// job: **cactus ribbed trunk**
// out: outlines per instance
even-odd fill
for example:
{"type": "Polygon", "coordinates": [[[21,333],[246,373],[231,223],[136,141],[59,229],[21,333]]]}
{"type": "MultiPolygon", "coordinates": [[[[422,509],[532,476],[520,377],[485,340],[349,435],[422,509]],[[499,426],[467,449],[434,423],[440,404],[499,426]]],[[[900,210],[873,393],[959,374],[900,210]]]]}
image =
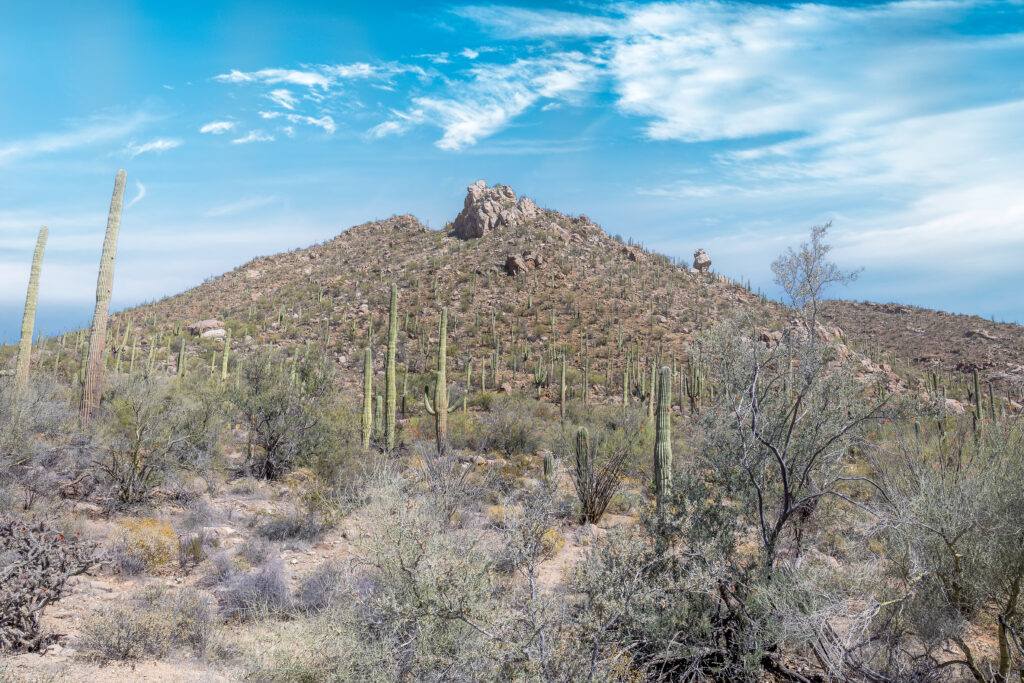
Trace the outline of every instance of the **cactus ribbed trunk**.
{"type": "Polygon", "coordinates": [[[392,282],[388,329],[388,343],[385,364],[385,404],[384,421],[385,443],[388,452],[395,448],[396,431],[397,388],[396,383],[396,357],[398,324],[397,307],[397,285],[392,282]]]}
{"type": "Polygon", "coordinates": [[[228,376],[228,366],[230,350],[231,336],[231,330],[229,326],[226,331],[224,350],[222,359],[221,378],[222,382],[226,380],[228,376]]]}
{"type": "Polygon", "coordinates": [[[122,168],[117,174],[108,216],[108,221],[103,245],[97,282],[96,301],[90,336],[89,354],[85,369],[81,408],[81,417],[86,425],[99,404],[102,393],[104,369],[104,354],[106,349],[107,321],[112,290],[117,244],[123,205],[123,198],[126,181],[126,173],[122,168]]]}
{"type": "Polygon", "coordinates": [[[654,472],[657,504],[660,510],[671,493],[672,473],[671,416],[671,369],[667,366],[662,368],[657,388],[656,437],[654,453],[654,472]]]}
{"type": "Polygon", "coordinates": [[[565,415],[566,393],[566,362],[564,354],[561,361],[560,376],[560,416],[564,421],[565,415]]]}
{"type": "Polygon", "coordinates": [[[363,395],[362,417],[361,428],[361,444],[363,449],[369,448],[372,430],[373,416],[372,371],[372,353],[370,348],[366,347],[364,354],[363,395]]]}
{"type": "Polygon", "coordinates": [[[439,332],[439,341],[437,374],[433,400],[432,401],[427,390],[424,391],[424,404],[427,412],[435,417],[435,424],[437,451],[441,454],[447,452],[447,434],[448,394],[446,382],[446,348],[447,326],[447,308],[442,308],[439,332]]]}
{"type": "Polygon", "coordinates": [[[48,228],[44,225],[39,232],[33,258],[26,298],[15,375],[15,385],[19,391],[26,386],[29,378],[30,361],[32,349],[32,342],[38,294],[38,287],[43,256],[48,234],[48,228]]]}

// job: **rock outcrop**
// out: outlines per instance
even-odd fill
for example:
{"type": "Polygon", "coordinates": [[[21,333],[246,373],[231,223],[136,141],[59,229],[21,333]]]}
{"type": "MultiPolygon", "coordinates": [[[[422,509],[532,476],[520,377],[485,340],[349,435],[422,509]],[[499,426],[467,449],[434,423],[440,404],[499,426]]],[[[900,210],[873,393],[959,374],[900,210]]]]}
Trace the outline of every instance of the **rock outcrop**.
{"type": "Polygon", "coordinates": [[[701,273],[705,273],[708,272],[712,262],[705,250],[699,248],[694,252],[693,269],[701,273]]]}
{"type": "Polygon", "coordinates": [[[205,333],[215,330],[224,330],[224,322],[214,319],[207,319],[189,325],[187,329],[192,336],[209,336],[205,333]]]}
{"type": "Polygon", "coordinates": [[[527,196],[517,199],[515,193],[510,187],[500,184],[489,188],[483,180],[479,180],[468,187],[463,209],[456,218],[453,224],[454,234],[461,239],[480,238],[489,231],[504,227],[511,227],[537,218],[541,214],[538,208],[527,196]]]}
{"type": "Polygon", "coordinates": [[[515,276],[522,272],[529,270],[542,268],[545,262],[543,255],[536,251],[531,250],[523,253],[522,255],[514,254],[507,255],[504,267],[505,272],[510,276],[515,276]]]}

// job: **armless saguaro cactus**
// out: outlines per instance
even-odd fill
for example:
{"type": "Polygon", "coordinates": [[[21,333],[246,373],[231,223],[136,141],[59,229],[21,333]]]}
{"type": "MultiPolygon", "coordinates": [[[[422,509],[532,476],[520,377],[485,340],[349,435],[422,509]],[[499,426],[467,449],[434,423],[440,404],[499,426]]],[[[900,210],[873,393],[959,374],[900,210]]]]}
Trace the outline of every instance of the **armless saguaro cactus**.
{"type": "Polygon", "coordinates": [[[28,382],[30,361],[39,282],[42,261],[48,234],[48,228],[44,225],[39,232],[33,258],[25,304],[15,376],[15,385],[19,390],[24,388],[28,382]]]}
{"type": "Polygon", "coordinates": [[[667,498],[671,492],[672,467],[671,428],[671,369],[666,366],[661,369],[657,390],[656,433],[656,439],[654,453],[654,472],[657,504],[659,509],[663,507],[667,498]]]}
{"type": "Polygon", "coordinates": [[[447,325],[447,308],[443,308],[441,312],[437,373],[433,401],[429,395],[429,387],[424,388],[424,404],[427,412],[435,417],[435,425],[437,449],[439,453],[444,453],[447,448],[447,436],[448,394],[446,383],[446,347],[447,325]]]}
{"type": "Polygon", "coordinates": [[[396,357],[398,324],[397,313],[397,285],[392,282],[388,329],[388,343],[385,364],[385,404],[384,421],[385,443],[387,451],[393,450],[395,446],[397,396],[396,375],[396,357]]]}
{"type": "Polygon", "coordinates": [[[373,424],[373,403],[372,380],[373,375],[372,366],[372,352],[370,347],[366,347],[364,353],[363,399],[361,430],[361,444],[363,449],[369,448],[373,424]]]}
{"type": "Polygon", "coordinates": [[[86,364],[81,406],[81,416],[83,423],[87,424],[93,412],[97,408],[101,398],[104,370],[104,354],[106,347],[107,321],[112,290],[117,244],[123,205],[123,198],[126,181],[126,173],[122,168],[116,175],[115,184],[108,216],[108,222],[101,257],[97,285],[96,302],[91,329],[88,360],[86,364]]]}

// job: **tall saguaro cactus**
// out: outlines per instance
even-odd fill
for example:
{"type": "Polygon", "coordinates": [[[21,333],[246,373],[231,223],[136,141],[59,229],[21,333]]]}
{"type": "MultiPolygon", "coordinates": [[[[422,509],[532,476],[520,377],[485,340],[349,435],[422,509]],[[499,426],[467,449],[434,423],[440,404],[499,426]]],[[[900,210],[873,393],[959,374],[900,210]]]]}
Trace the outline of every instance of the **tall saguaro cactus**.
{"type": "Polygon", "coordinates": [[[392,282],[388,329],[388,343],[385,364],[385,404],[384,421],[385,443],[388,451],[394,450],[395,444],[397,394],[396,379],[396,357],[398,324],[397,315],[397,285],[392,282]]]}
{"type": "Polygon", "coordinates": [[[36,309],[40,274],[43,256],[48,235],[48,228],[44,225],[39,232],[33,258],[25,304],[15,376],[15,385],[19,390],[25,387],[29,378],[29,370],[36,309]]]}
{"type": "Polygon", "coordinates": [[[447,325],[447,308],[443,308],[441,312],[437,374],[434,392],[433,401],[429,395],[429,387],[424,388],[424,404],[427,412],[435,417],[436,437],[438,453],[444,453],[447,448],[447,436],[448,394],[446,382],[446,347],[447,325]]]}
{"type": "Polygon", "coordinates": [[[364,352],[363,398],[361,430],[361,444],[363,449],[369,448],[371,435],[373,426],[373,403],[372,380],[373,376],[372,363],[372,351],[368,345],[364,352]]]}
{"type": "Polygon", "coordinates": [[[103,245],[97,282],[96,302],[91,330],[88,361],[85,368],[85,376],[82,394],[81,415],[83,423],[88,423],[93,411],[97,408],[101,398],[104,369],[104,354],[106,347],[107,321],[112,290],[117,244],[123,205],[123,198],[126,181],[126,173],[122,168],[117,174],[108,216],[108,221],[103,245]]]}
{"type": "Polygon", "coordinates": [[[671,491],[672,465],[671,430],[671,368],[666,366],[661,369],[660,377],[657,388],[656,433],[654,455],[654,472],[657,504],[660,510],[664,505],[671,491]]]}

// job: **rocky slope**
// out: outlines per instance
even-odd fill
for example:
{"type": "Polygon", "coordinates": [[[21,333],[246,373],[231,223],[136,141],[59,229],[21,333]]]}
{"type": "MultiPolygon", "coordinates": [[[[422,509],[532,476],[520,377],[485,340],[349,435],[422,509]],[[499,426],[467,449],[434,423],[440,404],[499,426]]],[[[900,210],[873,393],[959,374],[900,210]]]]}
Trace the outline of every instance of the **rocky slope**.
{"type": "MultiPolygon", "coordinates": [[[[711,257],[696,245],[692,266],[614,239],[584,215],[570,216],[538,207],[506,186],[469,185],[463,208],[443,230],[430,231],[413,216],[403,215],[355,226],[327,242],[304,249],[256,259],[184,293],[114,315],[112,326],[119,332],[130,318],[139,338],[144,359],[154,344],[154,364],[174,372],[179,344],[185,343],[191,365],[219,367],[227,327],[234,356],[263,344],[295,349],[321,345],[339,365],[346,384],[359,381],[364,346],[372,346],[378,371],[383,365],[384,339],[390,284],[398,283],[401,324],[399,361],[413,373],[430,372],[440,308],[450,309],[449,372],[462,373],[471,362],[476,385],[483,367],[490,388],[530,386],[546,366],[551,374],[553,350],[566,352],[574,379],[585,367],[596,398],[616,398],[626,357],[682,362],[695,332],[734,311],[749,313],[767,333],[789,324],[785,309],[710,271],[711,257]],[[198,323],[197,336],[188,335],[187,327],[198,323]]],[[[1024,354],[1024,328],[891,305],[828,302],[825,318],[842,329],[827,333],[864,357],[865,372],[884,373],[891,386],[923,386],[934,367],[958,374],[978,367],[985,376],[1010,386],[1021,379],[1024,354]]]]}

